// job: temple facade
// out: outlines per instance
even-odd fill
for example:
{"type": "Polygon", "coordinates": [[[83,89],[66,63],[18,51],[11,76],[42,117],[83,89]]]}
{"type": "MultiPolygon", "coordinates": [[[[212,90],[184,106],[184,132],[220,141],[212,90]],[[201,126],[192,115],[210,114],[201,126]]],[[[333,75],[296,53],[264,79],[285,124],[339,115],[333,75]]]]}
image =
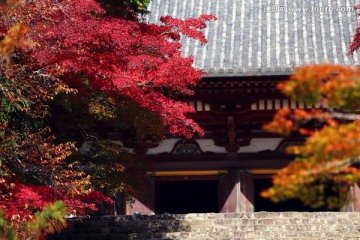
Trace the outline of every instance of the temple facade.
{"type": "MultiPolygon", "coordinates": [[[[205,131],[205,136],[187,140],[169,136],[157,146],[145,150],[146,157],[152,164],[146,169],[149,183],[147,191],[136,197],[135,203],[125,205],[125,214],[133,214],[137,212],[143,214],[208,212],[294,211],[311,211],[299,202],[291,201],[281,204],[274,204],[258,196],[262,190],[271,187],[271,176],[294,158],[284,153],[286,147],[305,141],[300,135],[285,137],[272,134],[261,129],[263,125],[271,120],[276,110],[284,107],[297,108],[327,108],[323,105],[308,105],[290,100],[276,90],[277,83],[286,80],[295,68],[303,65],[327,63],[347,65],[359,65],[360,59],[358,53],[350,56],[346,56],[357,22],[356,13],[352,6],[356,3],[351,0],[319,1],[285,0],[270,1],[260,0],[226,0],[222,1],[208,0],[186,0],[182,1],[152,0],[149,9],[152,13],[146,18],[150,22],[158,22],[159,16],[168,15],[179,18],[197,17],[201,14],[213,14],[219,19],[210,23],[204,32],[209,41],[205,47],[190,39],[182,39],[184,56],[194,55],[194,66],[209,73],[195,89],[195,95],[180,99],[197,109],[191,116],[205,131]]],[[[358,211],[360,207],[355,201],[345,209],[349,211],[358,211]]],[[[358,195],[358,187],[356,186],[350,191],[353,196],[358,195]]]]}

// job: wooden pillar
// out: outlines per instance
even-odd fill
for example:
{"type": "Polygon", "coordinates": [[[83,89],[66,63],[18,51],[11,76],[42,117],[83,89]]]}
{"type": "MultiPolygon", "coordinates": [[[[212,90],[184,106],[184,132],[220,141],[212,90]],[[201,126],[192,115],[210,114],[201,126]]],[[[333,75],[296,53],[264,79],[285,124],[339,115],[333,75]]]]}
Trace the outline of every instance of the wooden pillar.
{"type": "Polygon", "coordinates": [[[129,215],[133,215],[139,213],[142,215],[151,215],[155,214],[155,178],[153,177],[149,177],[148,179],[148,183],[142,194],[135,196],[135,202],[126,204],[126,214],[129,215]]]}
{"type": "Polygon", "coordinates": [[[254,198],[254,193],[253,176],[246,172],[239,170],[235,169],[233,170],[229,170],[228,173],[220,177],[219,184],[219,206],[220,212],[224,213],[229,212],[253,212],[254,210],[253,204],[254,198]]]}
{"type": "Polygon", "coordinates": [[[341,209],[341,211],[350,212],[360,212],[360,183],[358,183],[356,184],[350,188],[349,195],[349,199],[347,200],[351,201],[341,209]]]}
{"type": "Polygon", "coordinates": [[[353,211],[358,212],[360,212],[360,183],[355,184],[352,188],[353,194],[353,207],[354,205],[353,211]]]}
{"type": "Polygon", "coordinates": [[[253,175],[247,172],[240,172],[240,212],[254,212],[254,182],[253,175]]]}

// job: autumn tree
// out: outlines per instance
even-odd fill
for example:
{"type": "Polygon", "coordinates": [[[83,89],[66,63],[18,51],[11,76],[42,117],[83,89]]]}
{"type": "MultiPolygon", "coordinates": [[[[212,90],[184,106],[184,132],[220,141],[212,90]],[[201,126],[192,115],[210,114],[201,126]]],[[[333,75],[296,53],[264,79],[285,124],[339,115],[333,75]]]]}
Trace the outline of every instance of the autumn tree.
{"type": "Polygon", "coordinates": [[[115,173],[123,173],[120,185],[113,187],[119,190],[124,187],[131,191],[131,183],[126,182],[124,153],[119,146],[110,141],[99,139],[93,147],[91,163],[100,163],[100,166],[82,166],[89,160],[88,156],[77,158],[76,142],[70,142],[67,136],[77,125],[83,133],[83,125],[76,122],[82,114],[96,126],[99,121],[137,129],[136,137],[139,141],[150,135],[157,137],[164,127],[173,134],[190,137],[196,134],[203,134],[201,128],[192,120],[186,117],[186,113],[195,111],[186,104],[178,101],[176,97],[182,94],[193,94],[189,87],[195,85],[201,78],[203,72],[192,67],[193,59],[181,57],[179,40],[183,34],[206,43],[206,39],[200,30],[206,27],[205,22],[215,18],[204,14],[197,19],[180,20],[169,17],[161,17],[162,25],[149,24],[141,20],[137,14],[146,12],[147,0],[116,1],[106,0],[97,2],[93,0],[70,1],[62,0],[41,0],[23,1],[9,0],[1,2],[0,29],[1,78],[0,87],[0,154],[1,161],[0,168],[0,204],[4,212],[3,217],[17,226],[17,231],[21,233],[22,226],[36,224],[36,220],[33,216],[34,212],[57,200],[64,200],[68,213],[82,213],[96,209],[96,201],[112,201],[92,189],[90,176],[83,172],[84,169],[97,170],[93,173],[104,178],[104,171],[115,173]],[[60,117],[62,113],[73,120],[70,129],[65,118],[60,117]],[[116,164],[108,165],[101,165],[105,158],[111,159],[116,164]],[[80,115],[77,109],[83,109],[80,115]]]}
{"type": "Polygon", "coordinates": [[[357,111],[356,104],[360,95],[360,87],[359,83],[360,71],[357,67],[348,67],[332,65],[317,65],[302,67],[296,70],[287,82],[282,83],[278,87],[284,93],[294,99],[309,104],[323,103],[329,108],[319,109],[300,109],[292,110],[285,108],[277,112],[272,122],[265,126],[265,128],[277,133],[288,135],[294,132],[298,132],[306,138],[304,145],[287,148],[288,153],[296,155],[295,160],[277,174],[273,180],[274,186],[262,194],[276,201],[292,198],[299,198],[306,205],[314,207],[325,207],[329,209],[338,209],[343,206],[348,195],[349,187],[360,180],[360,172],[358,167],[360,152],[358,141],[360,131],[360,121],[354,121],[360,117],[356,114],[347,111],[357,111]]]}
{"type": "MultiPolygon", "coordinates": [[[[70,89],[58,79],[52,76],[30,70],[28,66],[11,62],[1,65],[0,72],[1,76],[0,83],[1,90],[0,97],[0,206],[3,211],[3,222],[7,227],[1,229],[0,234],[2,239],[6,239],[12,235],[11,239],[26,239],[30,236],[34,239],[40,239],[44,234],[58,230],[64,225],[64,214],[55,218],[34,218],[34,212],[42,209],[58,199],[66,203],[68,212],[67,214],[75,212],[79,214],[96,209],[96,201],[112,201],[99,193],[92,191],[88,176],[77,169],[78,162],[67,163],[66,159],[75,150],[74,143],[69,142],[63,143],[57,143],[51,132],[50,127],[46,125],[46,119],[50,117],[49,107],[48,103],[60,92],[69,93],[75,91],[70,89]],[[36,221],[42,222],[46,219],[52,226],[60,226],[52,229],[38,225],[36,221]],[[7,235],[13,231],[16,234],[7,235]],[[6,225],[6,221],[12,222],[6,225]]],[[[63,204],[59,203],[57,209],[62,213],[66,213],[63,204]]],[[[39,216],[50,213],[53,208],[49,210],[43,210],[39,216]]]]}
{"type": "MultiPolygon", "coordinates": [[[[360,126],[359,107],[358,103],[360,95],[360,69],[356,67],[349,67],[334,65],[317,65],[298,68],[287,81],[278,85],[279,89],[286,95],[295,100],[312,105],[321,103],[329,107],[321,109],[301,109],[291,110],[287,108],[278,111],[275,116],[273,122],[267,124],[264,128],[277,133],[288,135],[296,131],[307,138],[303,145],[290,147],[287,149],[288,153],[296,155],[295,160],[277,174],[273,180],[273,187],[263,192],[262,195],[275,201],[279,201],[291,198],[299,198],[304,204],[315,208],[324,207],[331,209],[339,209],[349,200],[354,200],[347,198],[349,188],[360,180],[359,160],[360,153],[359,142],[360,126]]],[[[358,27],[350,48],[349,55],[360,48],[360,28],[358,27]]]]}
{"type": "MultiPolygon", "coordinates": [[[[269,198],[276,202],[291,198],[298,198],[306,205],[316,208],[325,207],[329,209],[339,209],[345,205],[347,201],[353,201],[348,196],[349,188],[360,181],[360,149],[359,145],[360,133],[360,117],[359,113],[360,87],[360,67],[353,67],[334,65],[315,65],[301,67],[296,70],[287,81],[278,85],[278,89],[292,99],[312,105],[320,104],[328,107],[320,109],[300,109],[292,110],[288,108],[282,109],[277,112],[273,121],[264,127],[273,132],[285,135],[296,133],[303,135],[305,139],[304,145],[289,147],[287,152],[296,156],[294,161],[280,171],[273,179],[273,186],[262,193],[262,196],[269,198]]],[[[358,25],[348,54],[352,54],[360,48],[360,25],[358,25]]],[[[354,9],[359,10],[360,5],[356,5],[354,9]]],[[[359,12],[356,16],[360,17],[359,12]]]]}

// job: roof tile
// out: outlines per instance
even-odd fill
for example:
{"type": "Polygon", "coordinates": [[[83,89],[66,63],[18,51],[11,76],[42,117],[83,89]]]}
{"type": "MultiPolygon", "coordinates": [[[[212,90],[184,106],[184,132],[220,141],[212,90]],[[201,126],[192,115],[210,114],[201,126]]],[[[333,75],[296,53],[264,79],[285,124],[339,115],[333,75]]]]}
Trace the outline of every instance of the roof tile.
{"type": "Polygon", "coordinates": [[[152,0],[149,6],[151,13],[148,17],[149,22],[158,22],[161,15],[168,15],[179,18],[197,17],[201,14],[212,14],[218,17],[218,21],[208,23],[208,28],[204,31],[209,41],[207,45],[203,46],[198,42],[184,38],[182,42],[184,55],[194,55],[195,66],[208,72],[210,76],[245,75],[250,74],[254,75],[287,74],[295,68],[304,64],[332,63],[350,65],[359,65],[360,59],[360,53],[356,52],[353,56],[346,56],[357,22],[356,12],[349,10],[355,4],[355,0],[225,0],[221,1],[215,0],[152,0]],[[339,7],[347,7],[341,11],[321,11],[318,7],[335,9],[339,7]],[[274,6],[270,9],[275,11],[264,12],[264,6],[274,6]],[[298,7],[297,11],[291,11],[289,7],[298,7]],[[306,8],[311,9],[305,12],[306,8]]]}

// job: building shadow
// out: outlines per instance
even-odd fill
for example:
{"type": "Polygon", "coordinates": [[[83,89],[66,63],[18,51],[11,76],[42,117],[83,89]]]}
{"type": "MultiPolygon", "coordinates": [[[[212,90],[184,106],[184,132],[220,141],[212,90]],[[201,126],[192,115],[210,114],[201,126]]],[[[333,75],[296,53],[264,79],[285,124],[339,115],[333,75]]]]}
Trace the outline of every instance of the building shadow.
{"type": "Polygon", "coordinates": [[[68,228],[64,230],[59,234],[48,236],[46,240],[107,240],[146,240],[151,239],[172,240],[183,239],[188,237],[191,231],[190,225],[184,224],[182,220],[184,219],[185,215],[177,214],[162,214],[156,215],[110,216],[94,216],[87,218],[76,218],[68,220],[68,228]]]}

